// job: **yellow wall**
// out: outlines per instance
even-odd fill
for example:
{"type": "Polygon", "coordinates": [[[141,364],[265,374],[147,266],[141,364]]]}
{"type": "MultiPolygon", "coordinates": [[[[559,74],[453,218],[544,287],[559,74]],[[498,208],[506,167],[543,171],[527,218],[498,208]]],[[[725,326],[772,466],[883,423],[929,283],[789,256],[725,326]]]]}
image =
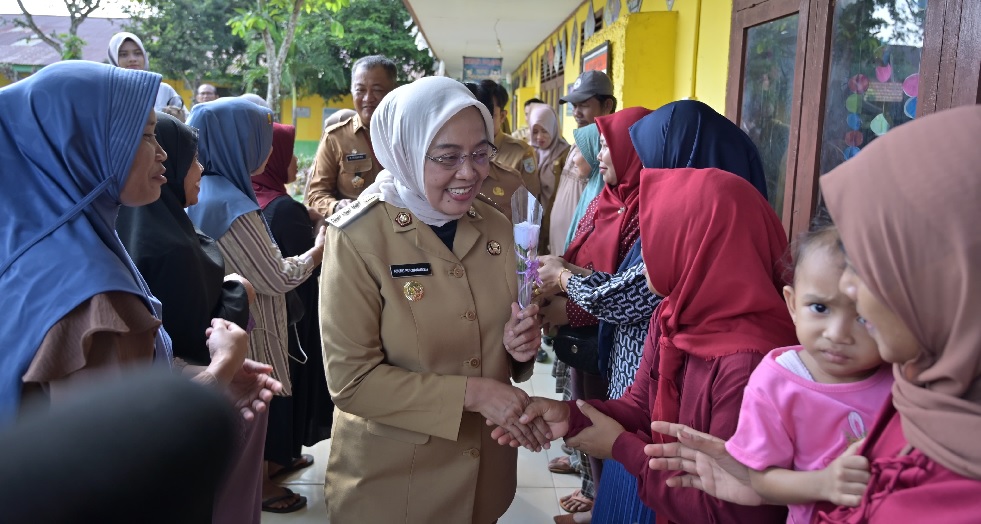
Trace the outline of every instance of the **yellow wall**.
{"type": "MultiPolygon", "coordinates": [[[[337,98],[326,101],[318,96],[297,97],[297,107],[306,107],[310,109],[310,117],[297,118],[296,124],[297,130],[296,140],[297,144],[297,152],[309,155],[314,154],[322,134],[323,128],[323,108],[341,109],[345,108],[354,109],[352,95],[346,95],[341,98],[337,98]]],[[[281,98],[281,123],[292,124],[292,99],[288,96],[281,98]]]]}
{"type": "MultiPolygon", "coordinates": [[[[618,109],[638,105],[654,108],[674,100],[694,97],[708,104],[721,113],[725,111],[725,102],[732,0],[675,0],[672,11],[668,12],[665,0],[645,0],[640,13],[630,14],[625,0],[608,0],[622,2],[619,18],[615,23],[598,31],[581,46],[576,45],[575,56],[566,56],[564,86],[573,83],[578,76],[582,51],[592,49],[604,41],[610,41],[611,69],[615,95],[618,99],[618,109]],[[696,65],[696,25],[699,40],[696,65]],[[693,71],[697,72],[693,88],[693,71]]],[[[588,0],[572,11],[564,23],[534,50],[512,73],[512,82],[528,71],[528,85],[516,91],[517,127],[525,125],[521,108],[524,101],[531,97],[538,97],[541,88],[539,66],[542,55],[547,52],[549,42],[555,42],[561,32],[571,35],[573,23],[581,27],[589,7],[588,0]]],[[[571,118],[563,118],[563,133],[568,140],[575,125],[571,118]]],[[[607,0],[592,0],[595,12],[606,8],[607,0]]]]}

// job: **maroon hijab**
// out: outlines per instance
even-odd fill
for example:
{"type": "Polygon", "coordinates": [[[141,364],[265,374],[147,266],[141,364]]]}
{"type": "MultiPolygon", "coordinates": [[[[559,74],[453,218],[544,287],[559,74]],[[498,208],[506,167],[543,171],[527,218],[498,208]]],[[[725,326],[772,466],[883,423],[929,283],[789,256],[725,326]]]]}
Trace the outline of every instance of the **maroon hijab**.
{"type": "Polygon", "coordinates": [[[642,107],[632,107],[609,115],[596,118],[596,124],[609,149],[618,182],[616,186],[606,185],[591,206],[594,212],[584,217],[579,230],[562,258],[580,267],[590,267],[598,271],[612,273],[616,271],[620,263],[619,256],[621,243],[629,249],[639,235],[637,217],[639,206],[640,174],[642,164],[633,145],[629,132],[629,127],[652,111],[642,107]]]}
{"type": "Polygon", "coordinates": [[[285,186],[288,178],[288,171],[294,152],[296,131],[295,126],[273,123],[273,145],[270,157],[263,173],[250,178],[259,205],[263,210],[272,200],[287,194],[285,186]]]}
{"type": "MultiPolygon", "coordinates": [[[[768,353],[773,348],[796,344],[795,329],[779,290],[783,285],[781,261],[787,247],[787,237],[779,219],[757,189],[744,179],[714,168],[702,169],[643,169],[640,193],[644,202],[641,212],[642,251],[652,286],[665,296],[652,319],[650,334],[659,333],[659,339],[652,342],[660,347],[659,378],[652,420],[679,422],[681,384],[676,382],[688,356],[708,361],[742,352],[768,353]]],[[[673,440],[662,436],[662,442],[673,440]]]]}

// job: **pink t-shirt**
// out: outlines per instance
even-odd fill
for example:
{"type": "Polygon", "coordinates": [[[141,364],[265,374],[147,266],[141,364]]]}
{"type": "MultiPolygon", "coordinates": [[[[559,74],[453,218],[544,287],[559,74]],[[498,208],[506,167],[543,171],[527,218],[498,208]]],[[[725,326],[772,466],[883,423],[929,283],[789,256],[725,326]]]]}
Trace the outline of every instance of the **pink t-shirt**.
{"type": "MultiPolygon", "coordinates": [[[[745,390],[736,432],[725,446],[731,455],[749,468],[763,470],[773,467],[803,471],[822,470],[855,441],[864,437],[889,394],[893,380],[891,367],[885,365],[871,377],[858,382],[843,384],[825,384],[806,379],[781,366],[775,359],[787,351],[802,351],[801,345],[772,350],[754,371],[745,390]]],[[[788,523],[809,523],[815,504],[789,505],[788,523]]]]}

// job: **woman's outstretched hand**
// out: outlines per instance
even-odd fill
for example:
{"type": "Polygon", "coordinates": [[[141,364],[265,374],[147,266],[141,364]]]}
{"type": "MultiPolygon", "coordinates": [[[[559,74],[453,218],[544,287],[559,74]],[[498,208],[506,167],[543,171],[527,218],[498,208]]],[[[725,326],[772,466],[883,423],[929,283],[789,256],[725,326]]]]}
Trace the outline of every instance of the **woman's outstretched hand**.
{"type": "MultiPolygon", "coordinates": [[[[564,437],[568,433],[569,407],[563,402],[557,401],[540,397],[532,397],[517,421],[518,425],[526,425],[539,428],[545,426],[544,434],[548,441],[564,437]]],[[[491,436],[501,445],[509,445],[513,447],[523,446],[534,451],[539,451],[541,448],[528,447],[517,438],[509,427],[498,424],[497,428],[492,431],[491,436]]],[[[546,448],[550,446],[540,446],[546,448]]]]}
{"type": "Polygon", "coordinates": [[[244,420],[249,421],[253,420],[256,414],[265,411],[274,395],[282,390],[282,384],[268,375],[273,371],[271,366],[246,359],[238,371],[232,378],[226,388],[227,395],[231,398],[235,407],[239,410],[244,420]]]}
{"type": "Polygon", "coordinates": [[[468,377],[464,402],[464,410],[479,413],[487,419],[487,424],[505,428],[513,438],[525,447],[536,451],[547,447],[551,439],[547,433],[549,428],[542,422],[527,424],[518,421],[531,400],[525,392],[519,388],[493,379],[480,377],[468,377]]]}
{"type": "Polygon", "coordinates": [[[733,458],[725,448],[726,441],[705,433],[696,431],[684,425],[657,421],[651,424],[652,431],[677,438],[679,441],[666,444],[648,444],[643,451],[650,457],[649,466],[652,470],[667,471],[683,471],[688,474],[673,477],[666,480],[669,487],[682,487],[698,489],[716,498],[742,505],[754,506],[764,504],[764,500],[750,485],[748,468],[733,458]]]}

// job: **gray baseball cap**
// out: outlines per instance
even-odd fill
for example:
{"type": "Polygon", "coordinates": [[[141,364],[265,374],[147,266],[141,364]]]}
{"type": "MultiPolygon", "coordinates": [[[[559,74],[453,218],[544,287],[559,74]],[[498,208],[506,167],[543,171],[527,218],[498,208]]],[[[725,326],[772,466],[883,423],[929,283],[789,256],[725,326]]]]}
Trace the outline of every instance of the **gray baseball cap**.
{"type": "Polygon", "coordinates": [[[569,93],[565,96],[560,98],[560,104],[568,102],[576,104],[583,102],[597,95],[613,96],[613,86],[609,77],[604,72],[591,70],[583,72],[573,85],[569,93]]]}

